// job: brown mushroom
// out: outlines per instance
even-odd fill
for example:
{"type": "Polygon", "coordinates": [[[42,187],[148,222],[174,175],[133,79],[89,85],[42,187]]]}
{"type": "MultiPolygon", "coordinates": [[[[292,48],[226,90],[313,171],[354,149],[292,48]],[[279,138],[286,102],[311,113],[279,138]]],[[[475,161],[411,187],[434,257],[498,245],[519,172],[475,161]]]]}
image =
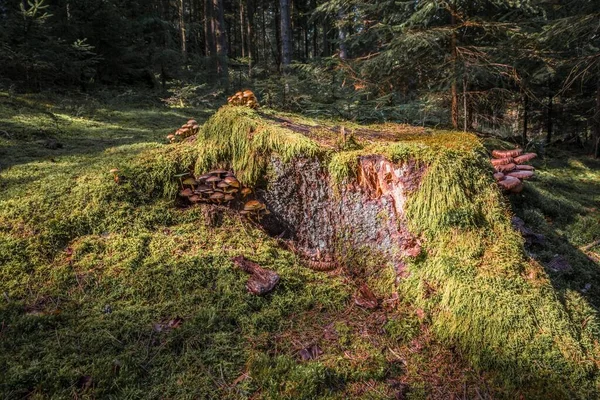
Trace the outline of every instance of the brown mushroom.
{"type": "Polygon", "coordinates": [[[210,200],[215,201],[220,203],[225,196],[224,194],[219,192],[215,192],[210,196],[210,200]]]}
{"type": "Polygon", "coordinates": [[[196,179],[199,181],[203,181],[213,176],[210,174],[204,174],[200,176],[196,179]]]}
{"type": "Polygon", "coordinates": [[[171,142],[173,142],[176,138],[174,134],[169,134],[168,136],[167,134],[167,139],[171,142]]]}
{"type": "Polygon", "coordinates": [[[513,158],[511,157],[505,157],[507,158],[495,159],[491,159],[491,161],[492,165],[496,166],[500,165],[504,165],[509,164],[513,162],[513,158]]]}
{"type": "Polygon", "coordinates": [[[187,124],[192,125],[196,125],[198,124],[196,120],[195,119],[192,119],[188,120],[187,124]]]}
{"type": "Polygon", "coordinates": [[[511,189],[510,190],[511,193],[519,193],[523,191],[524,186],[522,182],[519,182],[519,184],[511,189]]]}
{"type": "Polygon", "coordinates": [[[503,180],[505,176],[502,172],[498,172],[493,174],[494,178],[497,182],[503,180]]]}
{"type": "Polygon", "coordinates": [[[224,201],[227,202],[234,200],[234,196],[233,196],[230,194],[225,194],[223,198],[224,201]]]}
{"type": "Polygon", "coordinates": [[[201,197],[197,195],[192,195],[194,196],[189,197],[189,200],[194,203],[201,201],[201,197]]]}
{"type": "Polygon", "coordinates": [[[243,197],[245,197],[250,194],[252,193],[252,189],[251,189],[247,187],[246,187],[241,190],[241,195],[242,193],[243,197]]]}
{"type": "Polygon", "coordinates": [[[520,170],[529,171],[533,171],[536,169],[532,166],[524,164],[519,164],[521,165],[516,165],[516,169],[520,170]]]}
{"type": "Polygon", "coordinates": [[[224,182],[233,187],[238,188],[240,187],[240,183],[235,177],[231,176],[227,176],[224,178],[224,182]]]}
{"type": "Polygon", "coordinates": [[[509,173],[508,176],[515,177],[515,178],[523,180],[523,179],[527,179],[531,178],[534,174],[534,172],[532,171],[518,170],[509,173]]]}
{"type": "Polygon", "coordinates": [[[220,182],[222,180],[218,177],[216,176],[212,176],[206,179],[206,183],[211,184],[212,184],[214,190],[215,187],[216,189],[216,182],[220,182]]]}
{"type": "Polygon", "coordinates": [[[515,169],[516,165],[514,163],[510,163],[508,164],[495,166],[495,170],[498,172],[509,172],[515,169]]]}
{"type": "Polygon", "coordinates": [[[257,200],[251,200],[244,204],[244,211],[256,211],[260,210],[264,208],[264,204],[257,200]]]}
{"type": "Polygon", "coordinates": [[[218,183],[217,186],[218,187],[222,189],[228,188],[230,186],[227,182],[223,181],[222,181],[218,183]]]}
{"type": "Polygon", "coordinates": [[[209,174],[213,175],[217,175],[219,176],[227,173],[229,171],[222,169],[215,169],[217,170],[210,171],[209,174]]]}
{"type": "Polygon", "coordinates": [[[110,170],[110,173],[112,173],[114,178],[114,181],[117,183],[119,183],[119,179],[118,172],[120,172],[121,171],[117,168],[114,168],[110,170]]]}
{"type": "Polygon", "coordinates": [[[499,185],[505,190],[510,190],[521,184],[520,180],[514,177],[508,176],[506,176],[503,180],[498,182],[498,186],[499,185]]]}
{"type": "Polygon", "coordinates": [[[533,153],[527,153],[517,157],[516,156],[514,160],[516,164],[522,164],[531,160],[532,159],[537,157],[537,154],[533,153]]]}
{"type": "Polygon", "coordinates": [[[522,154],[522,149],[515,149],[511,150],[493,150],[491,155],[495,158],[501,159],[502,158],[513,157],[513,158],[518,156],[522,154]]]}
{"type": "Polygon", "coordinates": [[[180,195],[183,197],[189,197],[193,196],[193,193],[191,189],[190,188],[186,188],[180,192],[180,195]]]}

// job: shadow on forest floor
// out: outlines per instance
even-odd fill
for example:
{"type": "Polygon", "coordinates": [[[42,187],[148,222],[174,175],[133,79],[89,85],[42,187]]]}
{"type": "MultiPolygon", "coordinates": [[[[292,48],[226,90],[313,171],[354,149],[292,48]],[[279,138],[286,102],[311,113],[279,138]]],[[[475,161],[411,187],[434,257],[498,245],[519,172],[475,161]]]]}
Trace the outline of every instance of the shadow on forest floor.
{"type": "Polygon", "coordinates": [[[207,118],[214,110],[210,109],[201,110],[196,108],[169,108],[156,101],[149,100],[144,103],[122,100],[116,96],[111,100],[103,102],[76,93],[73,98],[45,99],[41,96],[11,96],[0,92],[0,171],[12,166],[36,161],[53,160],[60,157],[98,153],[112,147],[142,143],[165,143],[165,136],[192,117],[201,121],[207,118]]]}
{"type": "Polygon", "coordinates": [[[600,308],[600,245],[584,248],[600,239],[600,161],[585,155],[557,150],[553,150],[551,156],[534,162],[536,169],[536,178],[527,184],[524,192],[510,198],[515,213],[533,230],[546,236],[544,243],[528,246],[529,255],[544,266],[559,296],[563,299],[567,290],[578,291],[591,304],[596,308],[600,308]]]}

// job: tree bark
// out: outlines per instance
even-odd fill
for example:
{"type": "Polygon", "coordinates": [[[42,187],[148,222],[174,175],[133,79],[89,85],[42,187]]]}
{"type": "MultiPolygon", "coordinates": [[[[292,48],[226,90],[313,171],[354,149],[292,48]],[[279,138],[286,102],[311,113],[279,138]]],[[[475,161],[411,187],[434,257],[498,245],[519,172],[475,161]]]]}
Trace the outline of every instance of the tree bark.
{"type": "Polygon", "coordinates": [[[214,30],[216,39],[217,65],[217,72],[224,81],[226,86],[228,82],[228,62],[227,37],[225,29],[224,18],[223,0],[212,0],[214,13],[213,16],[214,30]]]}
{"type": "Polygon", "coordinates": [[[600,78],[597,83],[596,96],[596,107],[594,116],[594,120],[595,124],[594,125],[595,129],[594,142],[594,149],[593,153],[595,158],[600,158],[600,78]]]}
{"type": "Polygon", "coordinates": [[[346,42],[346,38],[347,34],[346,29],[344,25],[346,16],[344,11],[340,8],[337,15],[338,21],[338,29],[339,51],[339,56],[341,60],[347,60],[348,54],[346,42]]]}
{"type": "Polygon", "coordinates": [[[185,5],[184,0],[180,0],[178,5],[179,5],[178,13],[179,19],[179,25],[181,45],[181,53],[185,61],[187,58],[187,41],[186,37],[185,18],[185,5]]]}
{"type": "Polygon", "coordinates": [[[546,125],[547,129],[546,144],[550,144],[552,139],[553,123],[553,97],[550,93],[549,97],[547,109],[547,118],[546,125]]]}
{"type": "Polygon", "coordinates": [[[457,62],[457,41],[455,12],[456,12],[455,2],[453,2],[451,13],[451,21],[452,31],[450,45],[452,70],[451,87],[450,91],[451,99],[451,122],[454,129],[458,129],[459,120],[458,113],[459,115],[457,82],[458,69],[457,62]]]}
{"type": "Polygon", "coordinates": [[[212,0],[204,0],[204,25],[205,47],[205,55],[208,57],[214,57],[216,54],[216,46],[214,33],[213,18],[213,7],[212,0]]]}
{"type": "Polygon", "coordinates": [[[282,57],[281,61],[284,72],[290,64],[292,59],[292,34],[291,23],[290,4],[290,0],[280,0],[280,14],[281,36],[281,41],[282,57]]]}
{"type": "Polygon", "coordinates": [[[523,148],[525,148],[528,142],[528,123],[529,101],[529,97],[526,93],[523,96],[523,121],[522,140],[522,144],[523,148]]]}
{"type": "Polygon", "coordinates": [[[249,75],[251,75],[252,68],[257,61],[256,40],[255,36],[254,17],[255,11],[254,0],[246,0],[247,26],[247,35],[246,33],[248,51],[249,63],[249,75]]]}

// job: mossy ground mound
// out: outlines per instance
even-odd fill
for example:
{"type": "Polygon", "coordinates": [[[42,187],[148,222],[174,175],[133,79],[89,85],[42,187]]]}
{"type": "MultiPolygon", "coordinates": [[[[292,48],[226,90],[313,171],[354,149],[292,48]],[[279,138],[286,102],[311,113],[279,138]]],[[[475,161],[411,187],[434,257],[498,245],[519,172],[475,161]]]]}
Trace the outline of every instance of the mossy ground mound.
{"type": "MultiPolygon", "coordinates": [[[[395,126],[369,127],[362,137],[356,128],[355,143],[336,143],[339,124],[318,122],[321,128],[307,136],[250,110],[227,107],[212,117],[197,141],[168,147],[155,142],[198,111],[176,112],[157,108],[152,120],[124,118],[122,110],[106,111],[112,104],[95,104],[89,110],[4,96],[0,128],[10,134],[0,142],[10,169],[2,171],[0,202],[0,389],[4,397],[114,397],[313,398],[392,398],[402,391],[415,399],[434,393],[501,396],[594,397],[596,388],[597,317],[586,298],[567,284],[557,289],[557,278],[524,256],[522,241],[511,229],[508,212],[488,173],[482,146],[473,136],[395,126]],[[360,154],[382,154],[396,162],[413,158],[427,165],[427,174],[407,206],[412,230],[426,239],[426,251],[410,264],[411,275],[396,288],[386,282],[381,289],[398,290],[400,300],[373,313],[353,306],[351,278],[344,270],[336,274],[315,273],[273,239],[226,210],[216,219],[208,206],[179,211],[173,204],[178,182],[172,176],[193,167],[199,171],[219,165],[230,164],[245,184],[267,182],[271,155],[287,160],[300,156],[319,157],[339,183],[353,178],[354,164],[360,154]],[[229,257],[244,255],[281,274],[279,287],[265,298],[246,294],[244,274],[233,267],[229,257]],[[55,152],[36,145],[40,130],[49,129],[66,147],[55,152]],[[77,145],[80,137],[104,139],[101,127],[113,129],[113,141],[87,151],[77,145]],[[299,350],[317,343],[324,353],[315,360],[300,362],[299,350]],[[126,180],[117,186],[108,171],[118,166],[126,180]],[[176,318],[184,319],[180,327],[163,328],[176,318]],[[60,116],[52,129],[47,112],[60,116]]],[[[373,260],[349,253],[347,263],[364,272],[376,272],[380,265],[373,260]]],[[[584,279],[598,276],[591,265],[585,264],[588,277],[584,279]]],[[[307,126],[316,122],[285,116],[307,126]]],[[[539,209],[529,203],[530,220],[539,209]]],[[[135,106],[127,111],[137,116],[135,106]]]]}

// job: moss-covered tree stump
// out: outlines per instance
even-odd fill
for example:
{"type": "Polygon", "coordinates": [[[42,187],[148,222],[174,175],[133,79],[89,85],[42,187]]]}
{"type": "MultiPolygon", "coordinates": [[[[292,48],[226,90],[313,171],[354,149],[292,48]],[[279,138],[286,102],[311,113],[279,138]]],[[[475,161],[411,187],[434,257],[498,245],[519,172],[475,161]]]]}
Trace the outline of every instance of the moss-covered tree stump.
{"type": "Polygon", "coordinates": [[[599,328],[597,314],[578,293],[569,293],[568,298],[558,299],[544,268],[525,257],[522,237],[511,227],[511,215],[494,180],[488,154],[475,136],[457,132],[437,131],[392,124],[369,126],[317,122],[296,116],[282,116],[241,107],[225,106],[203,126],[193,146],[197,155],[194,167],[197,175],[218,167],[232,170],[243,185],[255,188],[256,197],[272,212],[260,221],[268,232],[284,239],[313,269],[353,268],[351,255],[365,254],[377,260],[380,272],[362,277],[378,296],[394,295],[422,310],[437,338],[453,346],[467,357],[475,370],[490,374],[510,393],[523,393],[530,398],[590,398],[598,395],[599,328]]]}

